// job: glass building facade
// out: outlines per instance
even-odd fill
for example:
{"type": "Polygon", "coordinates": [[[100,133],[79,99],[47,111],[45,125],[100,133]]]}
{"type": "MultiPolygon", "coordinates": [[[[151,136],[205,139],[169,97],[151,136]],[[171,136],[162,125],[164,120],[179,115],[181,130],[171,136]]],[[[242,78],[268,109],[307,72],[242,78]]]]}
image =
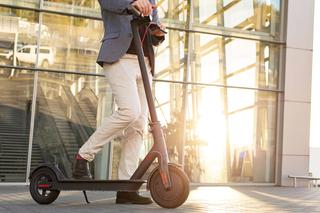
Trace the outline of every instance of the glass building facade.
{"type": "MultiPolygon", "coordinates": [[[[163,0],[158,2],[159,15],[168,32],[165,42],[156,49],[156,73],[153,80],[153,88],[157,110],[165,133],[170,160],[182,164],[191,181],[197,183],[275,183],[280,113],[280,103],[282,67],[281,63],[283,43],[282,34],[284,3],[280,0],[163,0]]],[[[100,124],[102,120],[116,108],[102,69],[95,63],[104,29],[102,24],[98,0],[1,0],[0,5],[0,182],[26,182],[31,170],[44,163],[56,163],[68,178],[71,174],[72,162],[80,146],[84,143],[100,124]]],[[[121,148],[121,137],[116,137],[111,143],[107,144],[97,156],[91,167],[95,179],[117,179],[117,169],[121,148]]],[[[153,143],[147,130],[141,159],[153,143]]]]}

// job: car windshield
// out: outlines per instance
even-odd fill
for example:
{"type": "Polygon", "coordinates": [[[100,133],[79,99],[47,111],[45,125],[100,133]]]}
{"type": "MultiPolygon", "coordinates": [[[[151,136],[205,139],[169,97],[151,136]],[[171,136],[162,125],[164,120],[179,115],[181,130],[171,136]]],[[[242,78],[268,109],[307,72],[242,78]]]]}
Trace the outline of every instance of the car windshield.
{"type": "MultiPolygon", "coordinates": [[[[50,50],[48,49],[44,49],[40,48],[40,53],[49,54],[50,52],[50,50]]],[[[38,50],[37,52],[38,49],[36,49],[36,53],[38,53],[38,50]]]]}

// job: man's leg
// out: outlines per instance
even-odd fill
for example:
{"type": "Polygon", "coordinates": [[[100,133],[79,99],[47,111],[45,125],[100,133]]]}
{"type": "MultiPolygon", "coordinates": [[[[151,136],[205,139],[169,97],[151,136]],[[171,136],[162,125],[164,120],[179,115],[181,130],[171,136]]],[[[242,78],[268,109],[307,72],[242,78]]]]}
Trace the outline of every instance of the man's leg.
{"type": "Polygon", "coordinates": [[[113,94],[115,98],[115,101],[119,109],[109,117],[105,118],[100,126],[90,137],[86,143],[80,148],[73,173],[74,178],[82,178],[82,176],[88,176],[88,162],[93,160],[97,152],[99,152],[106,143],[110,142],[112,138],[132,124],[139,118],[141,111],[139,95],[137,89],[136,75],[131,68],[134,64],[132,61],[122,57],[116,64],[105,64],[104,69],[107,80],[110,85],[113,94]]]}
{"type": "MultiPolygon", "coordinates": [[[[149,112],[144,88],[143,83],[141,77],[140,70],[138,67],[137,73],[138,71],[137,78],[137,87],[139,96],[141,113],[138,119],[134,123],[124,130],[124,136],[122,142],[122,148],[118,172],[118,178],[121,179],[130,179],[130,178],[134,172],[138,165],[139,157],[140,152],[143,145],[143,138],[144,130],[146,126],[149,112]]],[[[149,81],[151,87],[152,77],[150,71],[149,74],[149,81]]]]}
{"type": "MultiPolygon", "coordinates": [[[[136,63],[137,83],[137,88],[139,96],[140,103],[141,113],[138,119],[134,123],[124,130],[124,136],[122,139],[122,147],[119,165],[118,171],[118,175],[119,179],[130,179],[130,178],[136,169],[138,165],[139,157],[140,152],[143,145],[143,135],[145,127],[147,123],[148,117],[148,107],[144,88],[140,70],[137,58],[134,59],[136,63]]],[[[153,201],[149,198],[140,196],[137,192],[118,192],[117,195],[116,203],[121,203],[144,204],[149,204],[153,201]]],[[[147,72],[149,73],[149,82],[151,87],[152,77],[151,72],[147,72]]],[[[150,70],[150,67],[147,68],[150,70]]]]}
{"type": "MultiPolygon", "coordinates": [[[[131,59],[132,65],[132,71],[134,71],[136,75],[136,79],[137,91],[138,93],[141,112],[138,119],[136,120],[129,126],[124,130],[124,135],[121,142],[122,148],[119,165],[118,174],[118,179],[130,179],[130,178],[134,172],[138,165],[140,151],[142,147],[143,143],[143,138],[144,130],[146,126],[149,114],[147,102],[140,69],[137,57],[136,55],[124,55],[131,59]]],[[[146,58],[146,64],[148,71],[149,83],[150,87],[152,83],[152,76],[150,70],[151,69],[149,65],[146,58]]]]}
{"type": "Polygon", "coordinates": [[[121,152],[118,170],[118,179],[122,180],[126,180],[130,179],[130,178],[138,166],[139,158],[139,156],[143,142],[142,135],[138,132],[131,128],[129,128],[126,132],[124,136],[121,139],[121,152]]]}

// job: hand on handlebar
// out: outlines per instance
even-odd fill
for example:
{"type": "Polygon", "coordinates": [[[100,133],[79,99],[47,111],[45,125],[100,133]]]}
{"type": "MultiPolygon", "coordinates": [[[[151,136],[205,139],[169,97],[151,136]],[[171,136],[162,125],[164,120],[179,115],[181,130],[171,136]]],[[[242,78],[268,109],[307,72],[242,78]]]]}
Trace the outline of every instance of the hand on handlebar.
{"type": "Polygon", "coordinates": [[[151,4],[148,0],[137,0],[135,1],[131,4],[141,12],[143,16],[147,16],[151,15],[153,10],[156,9],[156,5],[151,4]]]}

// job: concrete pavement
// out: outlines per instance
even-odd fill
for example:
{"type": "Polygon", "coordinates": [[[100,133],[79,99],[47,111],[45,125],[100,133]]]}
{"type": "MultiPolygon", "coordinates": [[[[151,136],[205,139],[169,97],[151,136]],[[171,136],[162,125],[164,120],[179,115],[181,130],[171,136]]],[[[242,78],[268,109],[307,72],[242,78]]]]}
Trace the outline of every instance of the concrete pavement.
{"type": "MultiPolygon", "coordinates": [[[[86,204],[81,192],[62,192],[57,200],[52,205],[38,205],[32,199],[26,186],[0,186],[0,212],[3,213],[58,213],[67,213],[74,212],[78,213],[91,212],[103,212],[122,213],[126,212],[135,213],[160,213],[179,213],[190,212],[194,213],[213,212],[270,212],[320,212],[320,188],[302,188],[280,187],[193,187],[188,200],[184,205],[176,209],[164,209],[155,204],[146,206],[132,205],[115,205],[115,192],[88,192],[88,196],[92,204],[86,204]]],[[[149,192],[141,192],[145,195],[149,195],[149,192]]]]}

